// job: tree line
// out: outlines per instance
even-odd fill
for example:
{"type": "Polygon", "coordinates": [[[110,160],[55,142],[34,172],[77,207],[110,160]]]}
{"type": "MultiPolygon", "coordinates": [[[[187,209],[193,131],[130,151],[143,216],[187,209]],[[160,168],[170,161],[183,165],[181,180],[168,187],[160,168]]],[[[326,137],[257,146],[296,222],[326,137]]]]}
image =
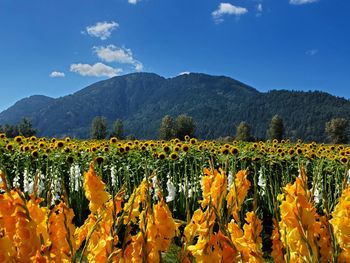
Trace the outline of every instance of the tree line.
{"type": "MultiPolygon", "coordinates": [[[[195,136],[196,125],[195,124],[192,117],[183,114],[178,116],[175,120],[170,116],[166,115],[163,119],[159,129],[159,138],[163,140],[169,140],[172,138],[178,138],[183,140],[186,135],[193,137],[195,136]]],[[[107,118],[101,116],[97,116],[92,120],[90,134],[91,139],[104,139],[108,137],[115,137],[121,140],[125,138],[124,126],[122,120],[118,119],[115,121],[111,132],[109,132],[108,127],[108,123],[107,118]]],[[[129,135],[127,139],[132,139],[133,135],[129,135]]]]}
{"type": "MultiPolygon", "coordinates": [[[[334,118],[325,123],[325,131],[328,137],[328,142],[335,144],[343,144],[348,143],[348,136],[346,132],[348,124],[346,118],[334,118]]],[[[281,141],[284,137],[284,127],[283,120],[278,114],[272,117],[268,130],[266,132],[267,139],[273,140],[275,139],[281,141]]],[[[248,141],[254,140],[253,139],[250,134],[251,129],[248,123],[243,120],[237,127],[236,131],[236,135],[235,140],[248,141]]]]}
{"type": "MultiPolygon", "coordinates": [[[[169,140],[173,138],[179,138],[180,140],[184,140],[185,136],[195,137],[196,125],[192,117],[185,114],[180,114],[175,119],[169,115],[164,116],[161,122],[158,133],[161,140],[169,140]]],[[[96,116],[92,121],[91,125],[90,136],[91,139],[104,139],[114,137],[118,138],[119,140],[128,139],[136,139],[131,135],[125,136],[123,121],[119,119],[116,120],[113,125],[111,131],[109,131],[107,118],[100,116],[96,116]]],[[[347,143],[349,138],[346,132],[348,124],[347,120],[344,118],[334,118],[325,123],[325,131],[328,137],[329,142],[335,144],[342,144],[347,143]]],[[[10,125],[11,124],[0,125],[0,132],[5,133],[8,138],[13,138],[20,135],[22,136],[29,137],[37,134],[38,131],[34,128],[32,123],[28,118],[23,118],[18,124],[10,125]]],[[[272,116],[272,118],[266,133],[266,139],[281,141],[284,137],[284,128],[283,119],[278,115],[272,116]]],[[[227,140],[250,141],[262,140],[265,138],[254,138],[251,134],[251,126],[245,121],[241,121],[236,128],[236,132],[234,136],[228,136],[227,140]]]]}
{"type": "Polygon", "coordinates": [[[10,124],[0,125],[0,133],[5,133],[8,138],[13,138],[17,136],[23,136],[28,137],[36,135],[38,131],[34,128],[32,123],[29,119],[25,118],[24,118],[17,124],[10,124]]]}

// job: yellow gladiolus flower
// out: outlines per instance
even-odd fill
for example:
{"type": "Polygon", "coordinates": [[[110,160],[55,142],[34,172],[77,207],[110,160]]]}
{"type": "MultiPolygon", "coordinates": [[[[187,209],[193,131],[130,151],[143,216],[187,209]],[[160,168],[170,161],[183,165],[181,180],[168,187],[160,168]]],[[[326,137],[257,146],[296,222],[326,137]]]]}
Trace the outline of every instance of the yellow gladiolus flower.
{"type": "Polygon", "coordinates": [[[160,243],[159,248],[162,251],[166,251],[169,247],[172,241],[172,240],[176,233],[177,229],[177,227],[172,216],[170,211],[163,198],[162,199],[159,203],[155,205],[153,209],[154,211],[155,224],[157,227],[157,231],[159,235],[159,239],[156,241],[160,243]]]}
{"type": "Polygon", "coordinates": [[[72,224],[72,220],[74,216],[73,210],[69,208],[63,203],[61,202],[53,208],[48,219],[49,234],[50,240],[52,244],[50,252],[54,255],[57,261],[68,260],[72,259],[76,253],[75,242],[73,236],[75,229],[74,225],[72,224]]]}
{"type": "Polygon", "coordinates": [[[341,249],[341,253],[340,257],[342,262],[350,262],[350,186],[343,191],[343,192],[332,214],[332,218],[330,221],[330,223],[333,227],[335,237],[341,249]]]}
{"type": "Polygon", "coordinates": [[[15,247],[12,241],[5,235],[4,230],[1,230],[2,233],[0,233],[0,262],[5,262],[3,263],[12,262],[16,255],[16,252],[15,247]]]}
{"type": "Polygon", "coordinates": [[[89,171],[88,172],[84,174],[84,184],[85,194],[86,198],[90,201],[89,206],[90,211],[93,213],[97,211],[97,209],[98,209],[110,199],[110,195],[105,191],[105,185],[95,172],[93,165],[90,165],[89,171]]]}
{"type": "Polygon", "coordinates": [[[238,214],[245,199],[248,193],[249,187],[250,189],[251,184],[247,177],[248,174],[246,170],[242,170],[237,173],[233,184],[230,189],[229,193],[228,193],[226,198],[227,202],[227,206],[230,213],[234,218],[239,223],[239,219],[238,214]]]}

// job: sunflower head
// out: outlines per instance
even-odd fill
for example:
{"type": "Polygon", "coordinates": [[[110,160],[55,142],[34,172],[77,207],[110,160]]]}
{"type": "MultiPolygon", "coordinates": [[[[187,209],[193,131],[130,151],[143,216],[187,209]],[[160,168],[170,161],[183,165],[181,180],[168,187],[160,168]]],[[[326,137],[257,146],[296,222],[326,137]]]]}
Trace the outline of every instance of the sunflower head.
{"type": "Polygon", "coordinates": [[[169,157],[170,157],[171,160],[177,160],[178,158],[178,153],[176,152],[172,152],[169,157]]]}

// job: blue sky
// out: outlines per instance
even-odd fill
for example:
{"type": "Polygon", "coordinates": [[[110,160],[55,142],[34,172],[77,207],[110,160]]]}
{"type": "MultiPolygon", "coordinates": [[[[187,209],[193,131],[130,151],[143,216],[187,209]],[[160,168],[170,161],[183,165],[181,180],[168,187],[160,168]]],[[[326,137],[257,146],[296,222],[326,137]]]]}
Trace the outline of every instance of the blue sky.
{"type": "Polygon", "coordinates": [[[216,75],[226,75],[246,83],[261,91],[275,89],[320,90],[350,99],[350,0],[226,0],[222,1],[210,0],[30,0],[0,0],[0,91],[0,110],[5,109],[21,98],[36,94],[57,97],[72,93],[92,83],[113,76],[139,71],[153,72],[166,77],[173,77],[182,72],[201,72],[216,75]]]}

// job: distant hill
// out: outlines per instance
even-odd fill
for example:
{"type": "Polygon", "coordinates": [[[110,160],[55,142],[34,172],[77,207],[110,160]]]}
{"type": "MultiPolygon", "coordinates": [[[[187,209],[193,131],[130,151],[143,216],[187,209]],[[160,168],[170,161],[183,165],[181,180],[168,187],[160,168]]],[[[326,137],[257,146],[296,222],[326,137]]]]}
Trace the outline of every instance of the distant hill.
{"type": "Polygon", "coordinates": [[[89,131],[92,119],[96,116],[105,116],[111,125],[117,118],[122,119],[127,134],[146,139],[157,138],[159,125],[163,116],[168,114],[174,117],[180,114],[185,113],[193,117],[197,126],[197,136],[202,139],[210,139],[222,136],[234,135],[236,126],[242,121],[246,121],[251,125],[253,136],[260,138],[265,138],[266,130],[273,115],[278,114],[284,119],[286,137],[294,139],[299,138],[306,140],[324,141],[326,137],[324,132],[325,122],[334,117],[341,117],[348,118],[350,114],[350,101],[317,91],[313,92],[301,92],[281,90],[274,90],[266,93],[262,93],[251,87],[231,78],[223,76],[213,76],[196,73],[187,74],[167,79],[152,73],[134,73],[98,82],[70,95],[55,99],[43,96],[33,96],[19,101],[6,110],[0,113],[0,124],[13,124],[18,122],[24,117],[31,119],[41,136],[59,137],[66,136],[85,138],[89,136],[89,131]]]}

